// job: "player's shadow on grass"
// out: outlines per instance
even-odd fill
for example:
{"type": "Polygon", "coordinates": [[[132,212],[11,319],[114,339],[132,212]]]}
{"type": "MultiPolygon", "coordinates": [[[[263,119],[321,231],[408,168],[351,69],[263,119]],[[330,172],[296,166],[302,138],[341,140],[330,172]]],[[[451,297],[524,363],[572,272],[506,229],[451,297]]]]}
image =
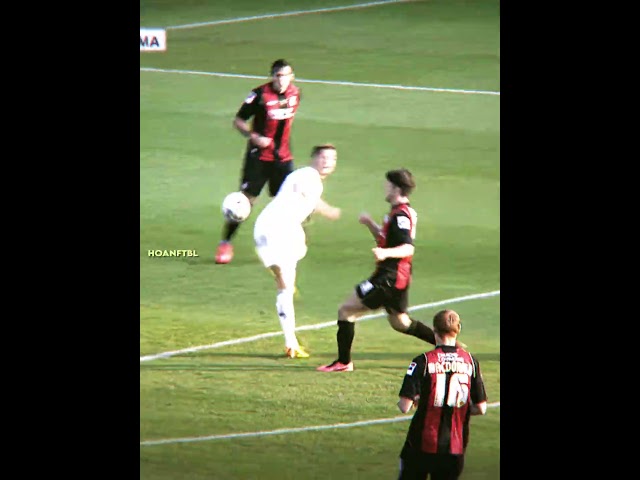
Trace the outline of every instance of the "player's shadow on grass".
{"type": "MultiPolygon", "coordinates": [[[[353,354],[353,362],[361,361],[390,360],[404,360],[409,362],[421,352],[377,352],[353,354]]],[[[500,361],[500,353],[475,353],[472,351],[473,356],[480,362],[487,361],[500,361]]],[[[425,351],[431,350],[429,348],[425,351]]]]}
{"type": "Polygon", "coordinates": [[[195,358],[230,358],[234,357],[239,358],[261,358],[271,360],[280,360],[286,361],[284,354],[275,353],[269,352],[234,352],[230,353],[226,352],[212,352],[200,352],[191,354],[190,357],[195,358]]]}
{"type": "Polygon", "coordinates": [[[223,363],[180,363],[162,364],[156,363],[144,364],[140,364],[140,371],[161,371],[170,372],[174,371],[195,372],[227,372],[234,371],[238,372],[245,371],[268,371],[272,372],[280,368],[288,370],[286,372],[296,371],[300,372],[307,371],[312,367],[315,369],[316,365],[305,361],[282,358],[281,361],[267,364],[261,363],[239,363],[235,362],[223,363]]]}
{"type": "MultiPolygon", "coordinates": [[[[140,370],[178,370],[201,371],[224,370],[271,370],[278,367],[293,368],[308,368],[312,365],[315,369],[315,363],[310,363],[308,359],[287,359],[284,354],[274,353],[243,353],[239,352],[235,353],[213,352],[198,352],[190,354],[188,357],[182,357],[187,363],[173,363],[165,364],[153,362],[154,363],[141,363],[140,370]],[[250,359],[261,359],[268,360],[271,362],[258,364],[240,363],[217,363],[223,359],[231,359],[229,358],[250,359]],[[216,363],[208,363],[209,358],[216,363]],[[193,363],[188,363],[189,359],[193,359],[193,363]]],[[[178,356],[173,356],[174,361],[182,358],[178,356]]]]}
{"type": "Polygon", "coordinates": [[[151,371],[178,371],[201,372],[208,372],[251,371],[269,371],[273,372],[275,368],[281,367],[286,368],[288,372],[293,370],[304,371],[308,371],[310,366],[301,363],[295,364],[281,364],[275,365],[236,363],[220,363],[192,364],[187,363],[183,364],[171,364],[167,365],[157,364],[140,364],[140,371],[146,370],[151,371]]]}
{"type": "MultiPolygon", "coordinates": [[[[220,264],[216,264],[214,255],[215,251],[210,254],[195,257],[186,257],[179,259],[184,263],[194,266],[212,266],[223,269],[228,267],[228,265],[220,264]]],[[[232,263],[235,265],[251,265],[262,266],[259,260],[256,256],[238,255],[233,257],[232,263]]]]}

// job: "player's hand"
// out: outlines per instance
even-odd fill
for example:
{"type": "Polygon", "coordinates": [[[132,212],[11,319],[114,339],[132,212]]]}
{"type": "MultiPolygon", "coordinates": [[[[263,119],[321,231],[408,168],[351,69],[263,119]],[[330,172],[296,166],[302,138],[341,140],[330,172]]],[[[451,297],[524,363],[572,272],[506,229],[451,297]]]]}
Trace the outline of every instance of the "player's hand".
{"type": "Polygon", "coordinates": [[[371,249],[377,261],[382,261],[386,259],[387,258],[386,249],[378,247],[376,247],[371,249]]]}
{"type": "Polygon", "coordinates": [[[336,220],[340,218],[341,213],[341,209],[339,208],[333,207],[328,210],[327,214],[327,218],[331,220],[336,220]]]}
{"type": "Polygon", "coordinates": [[[359,223],[366,225],[370,225],[373,221],[371,217],[368,213],[363,212],[363,213],[360,214],[359,219],[359,223]]]}
{"type": "Polygon", "coordinates": [[[417,408],[420,399],[420,395],[416,395],[415,399],[414,397],[412,408],[417,408]]]}
{"type": "Polygon", "coordinates": [[[273,139],[259,135],[251,135],[250,140],[251,138],[251,143],[260,148],[265,148],[269,146],[273,141],[273,139]]]}

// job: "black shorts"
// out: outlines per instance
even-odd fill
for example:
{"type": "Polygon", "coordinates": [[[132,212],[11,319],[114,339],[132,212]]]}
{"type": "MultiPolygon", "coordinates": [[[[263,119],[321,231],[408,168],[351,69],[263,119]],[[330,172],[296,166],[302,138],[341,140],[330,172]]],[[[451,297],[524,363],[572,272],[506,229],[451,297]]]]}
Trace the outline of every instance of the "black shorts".
{"type": "Polygon", "coordinates": [[[462,473],[464,466],[464,455],[432,454],[423,453],[418,455],[405,454],[401,457],[400,466],[400,470],[398,480],[430,480],[458,480],[462,473]]]}
{"type": "Polygon", "coordinates": [[[404,289],[398,289],[394,287],[395,280],[384,276],[373,276],[355,286],[356,293],[366,307],[372,310],[375,310],[384,307],[387,313],[406,313],[408,309],[408,286],[404,289]]]}
{"type": "Polygon", "coordinates": [[[285,179],[293,170],[293,161],[280,162],[276,161],[263,161],[258,159],[259,150],[255,147],[248,150],[245,156],[242,175],[240,190],[254,197],[258,197],[267,181],[269,182],[269,193],[271,197],[275,196],[280,188],[285,179]]]}

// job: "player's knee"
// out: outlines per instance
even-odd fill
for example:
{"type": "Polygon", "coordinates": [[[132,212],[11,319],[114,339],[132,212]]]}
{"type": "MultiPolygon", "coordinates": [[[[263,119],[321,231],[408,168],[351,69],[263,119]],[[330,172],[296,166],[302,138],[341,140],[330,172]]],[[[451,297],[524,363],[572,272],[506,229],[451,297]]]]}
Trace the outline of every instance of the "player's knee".
{"type": "Polygon", "coordinates": [[[281,276],[282,272],[280,265],[274,264],[269,267],[269,268],[273,273],[276,277],[277,277],[281,276]]]}
{"type": "Polygon", "coordinates": [[[347,304],[344,304],[339,307],[338,312],[338,319],[352,322],[356,320],[356,316],[354,312],[347,304]]]}
{"type": "Polygon", "coordinates": [[[390,313],[388,316],[388,321],[392,328],[398,332],[405,333],[409,328],[411,324],[411,321],[408,316],[404,314],[390,313]]]}
{"type": "MultiPolygon", "coordinates": [[[[281,267],[278,265],[271,265],[269,268],[273,274],[276,285],[279,291],[280,290],[284,290],[288,287],[285,282],[283,278],[282,271],[281,267]]],[[[290,287],[293,288],[293,286],[290,287]]]]}

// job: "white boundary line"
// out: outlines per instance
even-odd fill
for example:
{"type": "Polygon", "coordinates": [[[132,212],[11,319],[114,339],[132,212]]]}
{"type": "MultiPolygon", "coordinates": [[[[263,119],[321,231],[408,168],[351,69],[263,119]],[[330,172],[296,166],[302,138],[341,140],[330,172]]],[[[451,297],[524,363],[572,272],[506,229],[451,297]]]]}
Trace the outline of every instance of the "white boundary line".
{"type": "MultiPolygon", "coordinates": [[[[347,423],[342,423],[294,428],[287,428],[265,431],[225,434],[196,437],[190,437],[167,439],[141,441],[139,446],[150,446],[166,444],[185,443],[190,443],[217,440],[264,436],[314,431],[319,431],[331,429],[349,428],[361,426],[365,426],[378,424],[393,423],[410,420],[414,415],[407,415],[395,417],[347,423]]],[[[500,402],[486,404],[488,408],[495,408],[500,406],[500,402]]]]}
{"type": "MultiPolygon", "coordinates": [[[[277,336],[282,336],[282,331],[270,332],[247,337],[229,340],[206,345],[197,346],[150,355],[140,356],[140,363],[170,357],[177,355],[218,348],[231,345],[235,345],[277,336]]],[[[422,304],[411,307],[407,310],[412,311],[465,301],[491,297],[501,294],[499,289],[494,291],[451,298],[445,300],[422,304]]],[[[335,320],[333,321],[297,327],[296,331],[316,330],[337,325],[335,320]]],[[[382,317],[386,315],[385,313],[368,314],[361,317],[356,321],[363,321],[382,317]]]]}
{"type": "MultiPolygon", "coordinates": [[[[297,83],[310,83],[330,85],[392,89],[398,90],[421,91],[483,95],[500,96],[500,91],[492,91],[457,89],[430,87],[367,83],[344,81],[333,81],[295,78],[297,83]]],[[[148,67],[140,67],[140,72],[151,72],[190,75],[251,79],[260,79],[266,82],[268,78],[264,76],[241,74],[237,74],[218,72],[209,72],[186,70],[168,69],[164,69],[148,67]]]]}
{"type": "Polygon", "coordinates": [[[308,10],[290,11],[286,12],[253,16],[243,17],[221,20],[195,23],[166,27],[167,30],[175,30],[227,24],[256,20],[267,19],[315,13],[333,12],[337,11],[364,8],[389,4],[408,2],[410,0],[381,0],[372,2],[342,6],[324,8],[308,10]]]}

